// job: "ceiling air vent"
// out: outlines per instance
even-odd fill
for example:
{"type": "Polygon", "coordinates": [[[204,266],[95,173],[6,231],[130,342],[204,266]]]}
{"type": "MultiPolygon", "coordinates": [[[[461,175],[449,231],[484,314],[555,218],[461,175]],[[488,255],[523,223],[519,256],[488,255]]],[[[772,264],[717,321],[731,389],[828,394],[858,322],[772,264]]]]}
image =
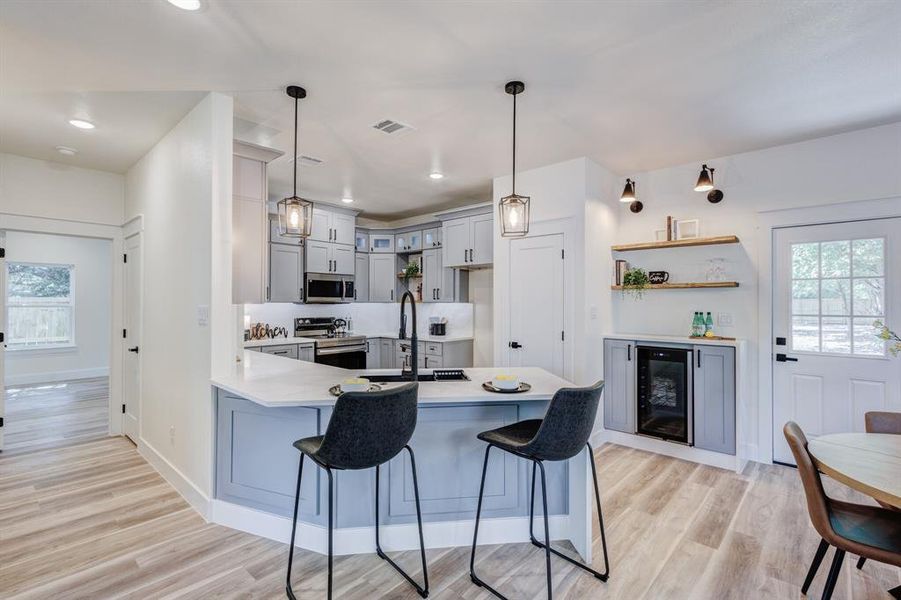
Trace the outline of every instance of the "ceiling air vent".
{"type": "Polygon", "coordinates": [[[304,155],[299,155],[297,158],[298,163],[304,166],[308,166],[312,167],[319,166],[325,162],[321,159],[304,155]]]}
{"type": "Polygon", "coordinates": [[[373,125],[372,127],[377,130],[395,137],[400,137],[415,130],[412,126],[389,119],[385,119],[373,125]]]}

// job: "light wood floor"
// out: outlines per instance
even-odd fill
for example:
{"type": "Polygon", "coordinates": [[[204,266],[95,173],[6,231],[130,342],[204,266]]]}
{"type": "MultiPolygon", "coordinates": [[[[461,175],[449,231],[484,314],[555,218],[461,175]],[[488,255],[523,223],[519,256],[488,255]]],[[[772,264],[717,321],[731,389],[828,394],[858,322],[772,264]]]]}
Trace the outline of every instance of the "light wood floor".
{"type": "MultiPolygon", "coordinates": [[[[204,522],[140,456],[126,438],[110,439],[0,458],[0,598],[282,598],[287,546],[204,522]]],[[[800,585],[818,540],[809,523],[796,471],[784,467],[753,464],[741,475],[609,444],[597,452],[612,565],[610,582],[601,583],[554,558],[557,599],[695,599],[798,598],[800,585]]],[[[544,598],[543,552],[527,544],[480,548],[479,574],[512,598],[544,598]]],[[[336,558],[336,599],[419,598],[396,573],[374,555],[336,558]]],[[[490,597],[469,582],[468,548],[427,551],[433,598],[477,600],[490,597]]],[[[898,569],[870,562],[858,573],[848,558],[838,586],[836,600],[888,599],[885,590],[901,583],[898,569]]],[[[325,559],[318,555],[300,551],[295,573],[300,598],[325,598],[325,559]]],[[[418,552],[398,553],[399,562],[418,576],[418,552]]],[[[812,595],[819,598],[826,570],[825,564],[813,587],[812,595]]],[[[847,498],[853,494],[828,481],[830,493],[847,498]]],[[[597,534],[595,553],[600,554],[597,534]]]]}
{"type": "Polygon", "coordinates": [[[14,454],[48,448],[59,447],[103,438],[108,435],[108,406],[109,400],[108,377],[61,382],[6,387],[6,411],[3,455],[14,454]]]}

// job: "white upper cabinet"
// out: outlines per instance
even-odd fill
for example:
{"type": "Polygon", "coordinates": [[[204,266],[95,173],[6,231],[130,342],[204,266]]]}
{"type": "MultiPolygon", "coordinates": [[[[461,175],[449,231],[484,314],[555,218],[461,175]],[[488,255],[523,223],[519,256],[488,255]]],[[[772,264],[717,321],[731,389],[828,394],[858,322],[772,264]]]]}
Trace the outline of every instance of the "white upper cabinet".
{"type": "Polygon", "coordinates": [[[493,217],[491,213],[477,215],[448,220],[443,223],[443,249],[444,267],[470,267],[487,265],[493,263],[493,217]]]}
{"type": "Polygon", "coordinates": [[[306,244],[306,271],[311,273],[354,274],[355,268],[353,247],[325,242],[308,240],[306,244]]]}
{"type": "Polygon", "coordinates": [[[370,251],[369,240],[369,234],[364,231],[357,230],[355,236],[355,250],[358,252],[368,253],[370,251]]]}
{"type": "Polygon", "coordinates": [[[355,271],[355,252],[352,246],[337,244],[331,244],[333,267],[333,273],[345,275],[354,275],[355,271]]]}
{"type": "Polygon", "coordinates": [[[395,252],[402,253],[417,252],[422,250],[422,231],[412,231],[401,233],[395,235],[395,252]]]}
{"type": "Polygon", "coordinates": [[[310,239],[317,241],[329,242],[350,245],[355,245],[355,216],[347,214],[336,212],[314,205],[310,239]]]}
{"type": "Polygon", "coordinates": [[[375,253],[394,253],[395,249],[395,236],[393,233],[389,234],[380,234],[370,233],[369,236],[370,252],[375,253]]]}
{"type": "Polygon", "coordinates": [[[442,245],[442,228],[440,227],[423,230],[423,237],[422,248],[423,250],[435,248],[440,248],[442,245]]]}
{"type": "Polygon", "coordinates": [[[269,244],[269,274],[270,288],[267,301],[272,302],[287,302],[298,303],[303,301],[303,259],[304,251],[303,247],[297,245],[277,244],[269,244]]]}
{"type": "Polygon", "coordinates": [[[374,253],[369,256],[370,265],[369,274],[369,302],[393,302],[396,281],[395,262],[395,256],[392,254],[384,254],[374,253]]]}

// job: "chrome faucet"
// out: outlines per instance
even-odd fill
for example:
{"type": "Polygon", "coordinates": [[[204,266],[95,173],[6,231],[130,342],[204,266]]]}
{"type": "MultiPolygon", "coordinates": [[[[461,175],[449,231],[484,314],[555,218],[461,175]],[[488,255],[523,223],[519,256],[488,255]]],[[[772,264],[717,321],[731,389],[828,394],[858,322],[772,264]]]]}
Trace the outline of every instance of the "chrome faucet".
{"type": "MultiPolygon", "coordinates": [[[[402,296],[400,304],[400,327],[398,336],[399,340],[406,340],[406,321],[405,306],[409,296],[412,318],[411,347],[411,368],[410,372],[412,381],[418,381],[418,352],[417,348],[418,344],[417,327],[415,299],[412,293],[408,289],[402,296]]],[[[403,368],[401,375],[405,375],[403,368]]]]}

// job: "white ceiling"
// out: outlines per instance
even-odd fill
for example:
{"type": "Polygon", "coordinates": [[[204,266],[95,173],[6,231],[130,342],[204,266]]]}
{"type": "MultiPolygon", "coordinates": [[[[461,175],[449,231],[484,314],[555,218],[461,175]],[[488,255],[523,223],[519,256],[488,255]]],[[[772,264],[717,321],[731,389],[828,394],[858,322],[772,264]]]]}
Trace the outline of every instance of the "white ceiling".
{"type": "MultiPolygon", "coordinates": [[[[302,102],[300,153],[324,159],[324,165],[302,169],[302,194],[330,203],[350,194],[369,216],[393,218],[489,198],[491,177],[510,172],[510,101],[502,86],[509,79],[522,78],[528,87],[519,101],[519,166],[522,170],[585,154],[622,175],[901,120],[901,3],[895,1],[661,2],[313,2],[208,0],[198,13],[182,12],[162,0],[104,2],[75,0],[0,1],[0,150],[121,173],[143,154],[209,89],[234,95],[240,136],[290,152],[292,107],[283,87],[294,82],[307,88],[310,96],[302,102]],[[417,128],[396,140],[370,127],[387,117],[417,128]],[[79,116],[96,122],[97,129],[83,133],[66,122],[79,116]],[[80,153],[68,159],[55,152],[56,145],[74,146],[80,153]],[[447,176],[434,182],[427,175],[434,168],[447,176]]],[[[290,163],[287,155],[273,163],[271,191],[276,197],[290,191],[290,163]]]]}

